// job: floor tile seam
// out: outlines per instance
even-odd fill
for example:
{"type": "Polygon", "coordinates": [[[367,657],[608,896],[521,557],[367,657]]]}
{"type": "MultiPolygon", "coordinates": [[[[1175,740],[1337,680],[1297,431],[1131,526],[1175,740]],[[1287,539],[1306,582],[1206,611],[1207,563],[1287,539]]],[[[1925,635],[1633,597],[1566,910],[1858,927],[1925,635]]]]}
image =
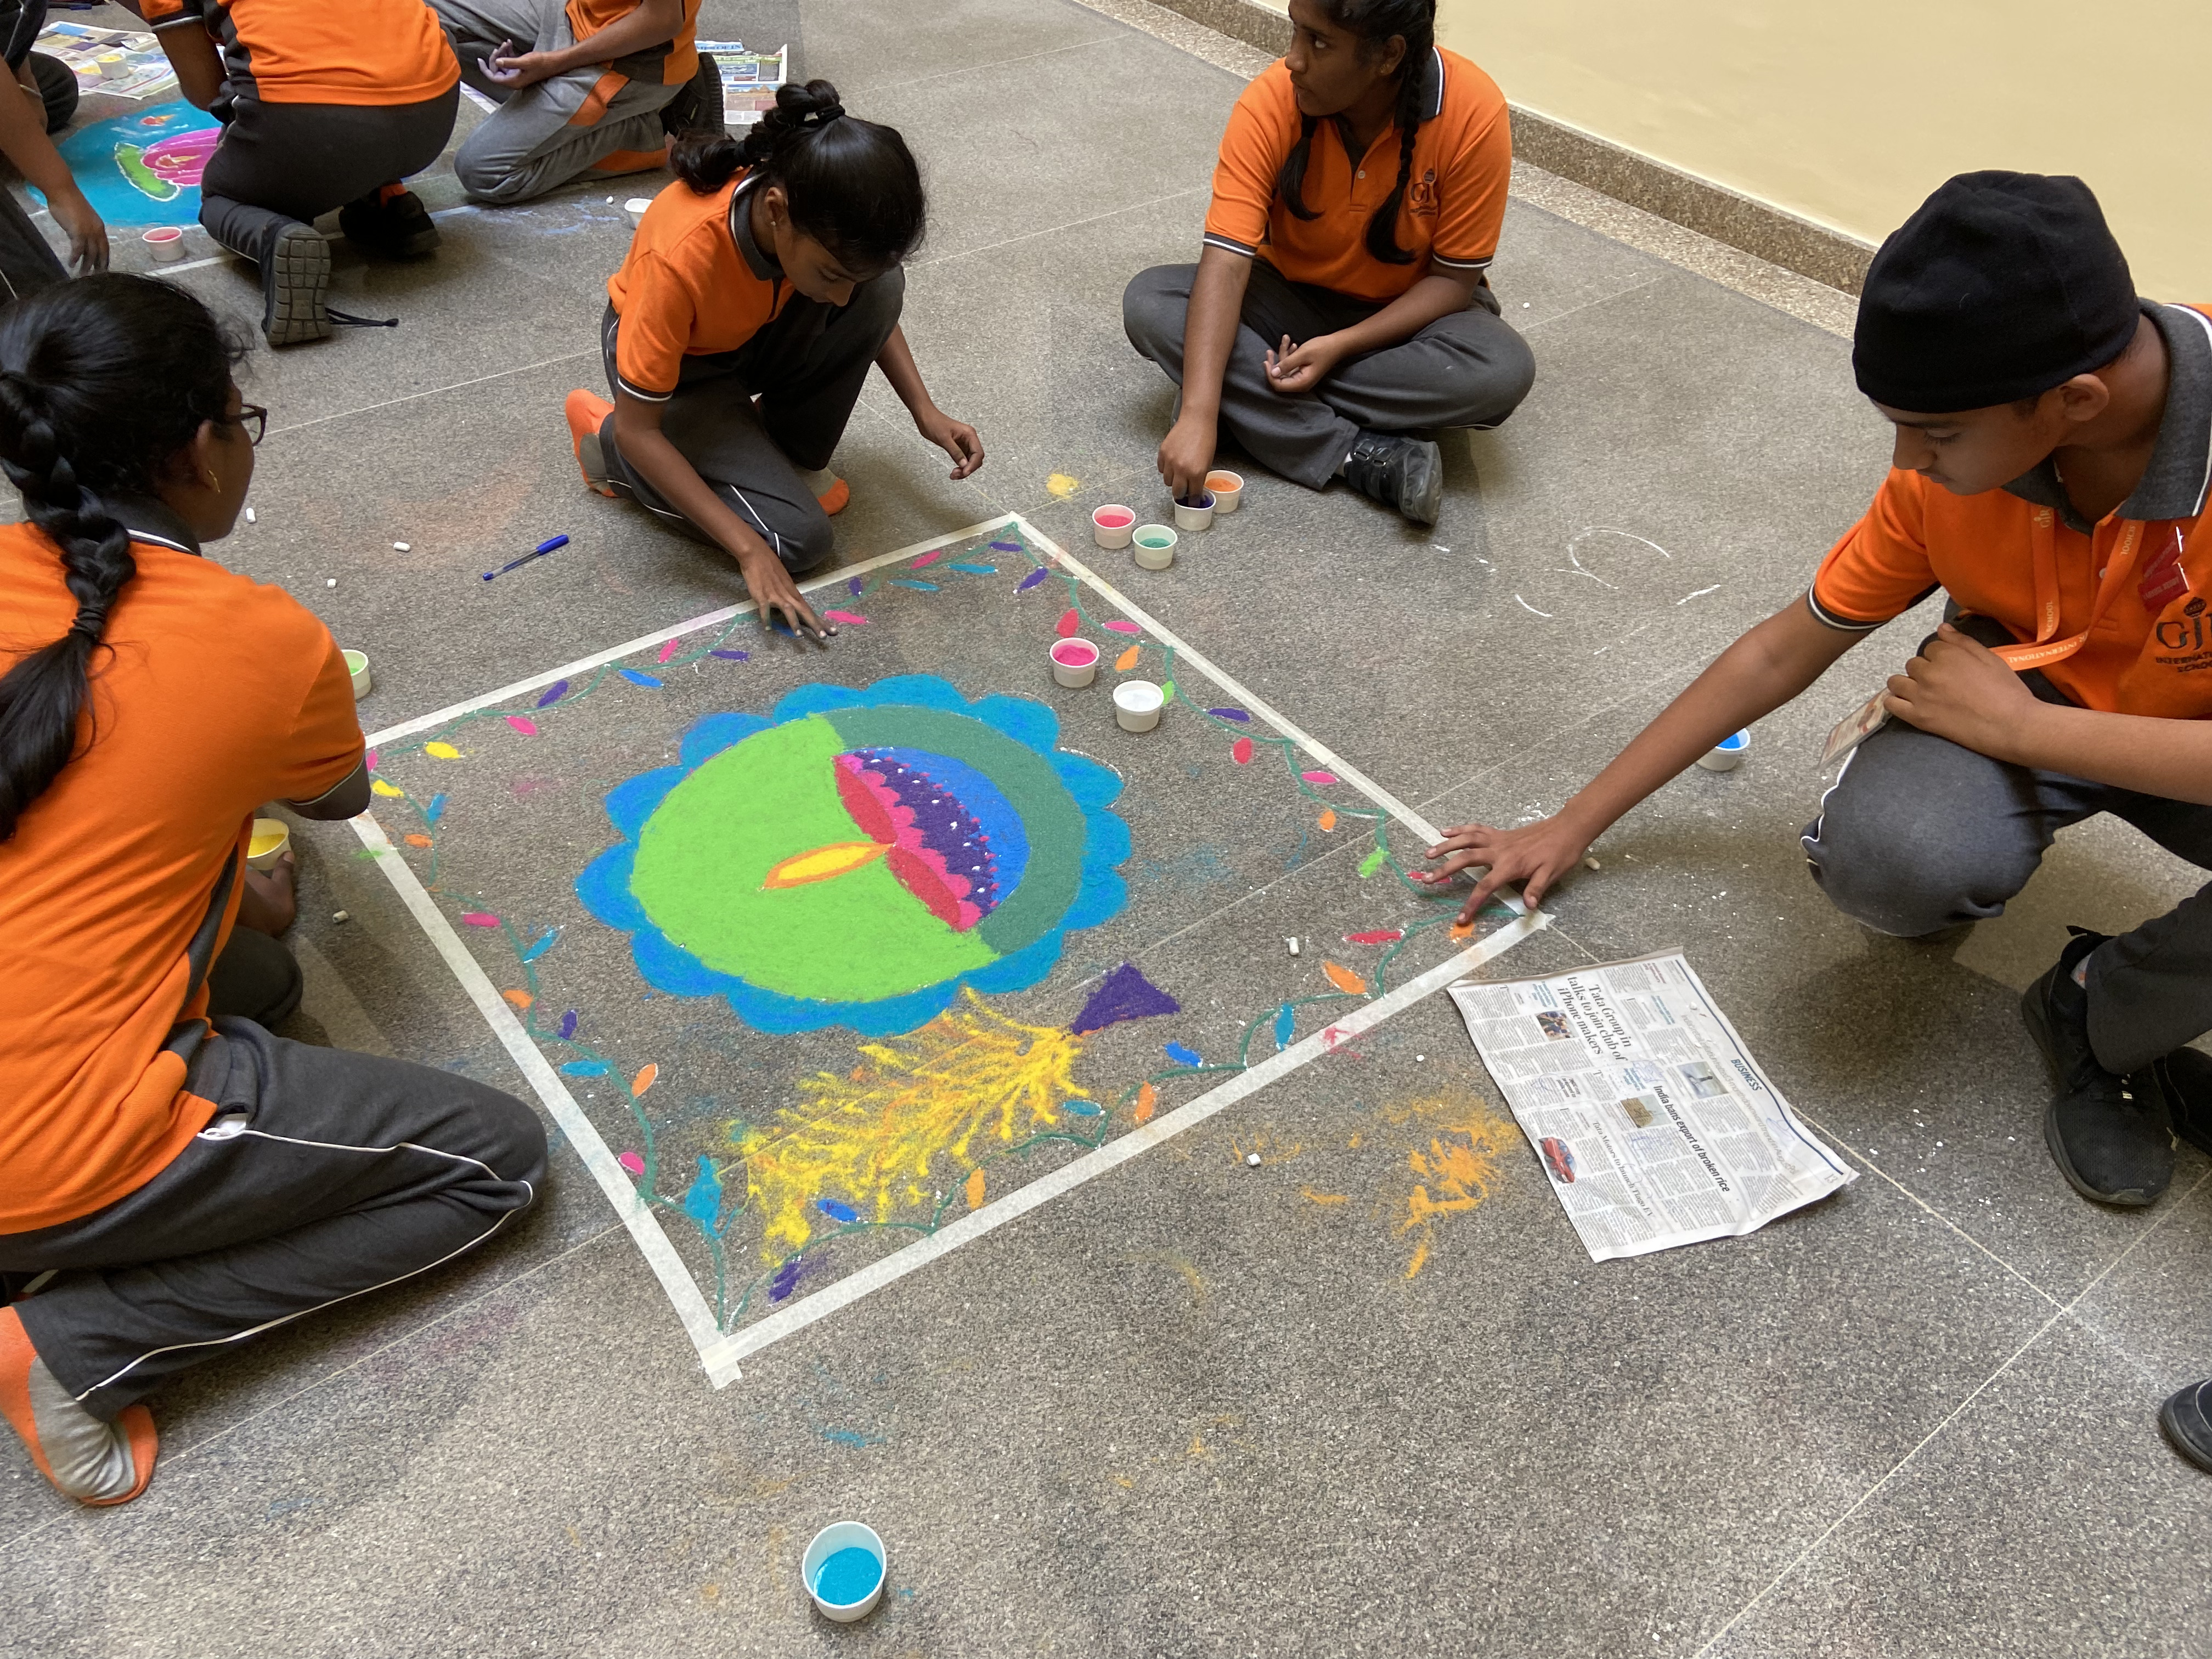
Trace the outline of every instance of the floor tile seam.
{"type": "MultiPolygon", "coordinates": [[[[496,1283],[349,1362],[175,1452],[162,1451],[157,1462],[160,1468],[171,1469],[237,1432],[350,1375],[361,1367],[410,1343],[450,1321],[624,1230],[619,1221],[611,1221],[607,1225],[507,1279],[496,1283]]],[[[12,1538],[0,1541],[0,1557],[57,1523],[75,1517],[79,1510],[67,1508],[50,1516],[12,1538]]]]}
{"type": "Polygon", "coordinates": [[[299,432],[329,422],[398,406],[408,402],[418,401],[564,362],[600,356],[599,349],[592,347],[457,382],[442,385],[378,403],[337,411],[291,425],[270,428],[266,435],[269,440],[299,432]]]}
{"type": "Polygon", "coordinates": [[[1136,203],[1128,204],[1061,224],[1024,233],[992,244],[951,252],[933,258],[913,262],[908,269],[927,269],[1009,247],[1022,243],[1197,195],[1212,195],[1210,184],[1173,192],[1136,203]]]}
{"type": "Polygon", "coordinates": [[[959,67],[902,81],[874,85],[860,84],[855,89],[856,95],[872,100],[887,93],[982,71],[996,70],[1046,57],[1082,51],[1116,43],[1117,36],[1107,33],[1090,40],[1071,43],[1007,58],[968,62],[959,67]]]}
{"type": "Polygon", "coordinates": [[[2054,1328],[2067,1317],[2065,1308],[2056,1308],[2034,1332],[1972,1389],[1944,1417],[1846,1508],[1700,1646],[1692,1659],[1708,1659],[1717,1644],[1828,1542],[1832,1536],[1868,1505],[1921,1454],[2054,1328]]]}
{"type": "Polygon", "coordinates": [[[1528,335],[1597,306],[1608,303],[1668,280],[1674,272],[1662,272],[1615,292],[1593,298],[1567,310],[1532,321],[1518,328],[1517,332],[1528,335]]]}
{"type": "Polygon", "coordinates": [[[2160,1380],[2081,1310],[2082,1303],[2106,1279],[2118,1270],[2135,1251],[2166,1229],[2187,1202],[2212,1179],[2212,1170],[2207,1170],[2124,1249],[2112,1261],[2065,1304],[2063,1311],[2075,1328],[2086,1332],[2156,1387],[2160,1380]]]}

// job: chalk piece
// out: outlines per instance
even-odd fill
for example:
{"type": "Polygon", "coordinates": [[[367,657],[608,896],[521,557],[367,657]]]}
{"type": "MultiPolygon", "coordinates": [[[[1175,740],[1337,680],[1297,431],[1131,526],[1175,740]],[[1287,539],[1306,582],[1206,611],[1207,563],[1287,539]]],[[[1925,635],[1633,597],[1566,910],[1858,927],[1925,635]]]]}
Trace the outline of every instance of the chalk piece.
{"type": "Polygon", "coordinates": [[[332,913],[331,921],[336,923],[344,923],[349,920],[349,915],[347,911],[341,909],[332,913]]]}
{"type": "Polygon", "coordinates": [[[404,552],[411,550],[410,544],[404,541],[396,541],[392,544],[394,550],[404,552]]]}
{"type": "Polygon", "coordinates": [[[1417,1054],[1416,1059],[1418,1063],[1423,1063],[1425,1060],[1425,1054],[1417,1054]]]}
{"type": "Polygon", "coordinates": [[[605,198],[606,204],[612,204],[616,198],[611,195],[605,198]]]}
{"type": "Polygon", "coordinates": [[[334,588],[337,586],[337,579],[326,579],[325,588],[334,588]]]}
{"type": "Polygon", "coordinates": [[[245,509],[245,520],[250,524],[256,522],[256,511],[250,507],[245,509]]]}
{"type": "Polygon", "coordinates": [[[1594,872],[1600,871],[1601,867],[1600,861],[1595,856],[1586,856],[1583,861],[1584,867],[1588,870],[1594,872]]]}
{"type": "Polygon", "coordinates": [[[1261,1156],[1256,1152],[1246,1154],[1245,1162],[1249,1167],[1259,1167],[1261,1162],[1261,1156]]]}
{"type": "Polygon", "coordinates": [[[1285,938],[1285,943],[1290,955],[1295,957],[1298,956],[1300,951],[1300,942],[1297,938],[1293,937],[1285,938]]]}

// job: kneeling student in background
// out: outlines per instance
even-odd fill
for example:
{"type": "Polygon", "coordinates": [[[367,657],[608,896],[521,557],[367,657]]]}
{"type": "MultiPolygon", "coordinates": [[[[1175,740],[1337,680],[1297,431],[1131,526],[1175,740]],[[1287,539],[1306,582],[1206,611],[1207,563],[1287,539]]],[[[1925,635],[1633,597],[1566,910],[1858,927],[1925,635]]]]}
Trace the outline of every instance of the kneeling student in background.
{"type": "Polygon", "coordinates": [[[1221,428],[1272,471],[1316,490],[1338,477],[1423,526],[1437,522],[1443,480],[1441,453],[1429,430],[1501,423],[1528,393],[1535,371],[1529,348],[1504,320],[1486,279],[1504,214],[1512,155],[1507,106],[1495,83],[1470,61],[1434,46],[1435,0],[1291,0],[1294,39],[1287,56],[1254,80],[1237,100],[1223,139],[1199,264],[1148,269],[1129,283],[1123,302],[1129,341],[1181,386],[1180,414],[1158,450],[1158,471],[1179,501],[1202,491],[1221,428]]]}
{"type": "MultiPolygon", "coordinates": [[[[1802,841],[1813,875],[1838,908],[1881,933],[1914,938],[1997,915],[2032,877],[2059,829],[2109,811],[2199,868],[2212,869],[2212,320],[2206,307],[2143,301],[2091,191],[2076,179],[1985,172],[1947,181],[1882,247],[1869,269],[1852,353],[1858,386],[1894,428],[1893,466],[1867,514],[1822,560],[1808,593],[1739,639],[1555,817],[1519,829],[1459,826],[1432,850],[1437,880],[1486,865],[1463,915],[1512,882],[1534,903],[1608,825],[1723,738],[1798,696],[1859,640],[1942,589],[1948,617],[1883,694],[1887,720],[1852,750],[1802,841]]],[[[2082,1196],[2116,1206],[2152,1204],[2172,1177],[2173,1132],[2212,1152],[2212,1060],[2185,1046],[2212,1026],[2212,888],[2119,937],[2076,933],[2023,1000],[2023,1018],[2054,1079],[2041,1124],[2057,1169],[2082,1196]]],[[[2179,1449],[2212,1470],[2212,1383],[2170,1400],[2161,1419],[2179,1449]]]]}

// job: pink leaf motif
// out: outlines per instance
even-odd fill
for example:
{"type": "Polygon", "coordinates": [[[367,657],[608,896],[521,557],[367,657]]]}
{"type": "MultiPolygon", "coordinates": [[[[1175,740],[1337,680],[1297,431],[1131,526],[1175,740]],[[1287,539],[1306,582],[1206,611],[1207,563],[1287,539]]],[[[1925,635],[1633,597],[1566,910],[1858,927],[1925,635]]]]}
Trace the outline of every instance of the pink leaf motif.
{"type": "Polygon", "coordinates": [[[1123,619],[1113,619],[1105,622],[1103,625],[1109,629],[1127,635],[1139,635],[1142,630],[1137,623],[1123,619]]]}
{"type": "Polygon", "coordinates": [[[501,924],[501,919],[494,914],[477,911],[462,913],[461,920],[467,925],[484,928],[497,928],[501,924]]]}
{"type": "Polygon", "coordinates": [[[538,736],[539,729],[532,720],[525,716],[510,714],[505,717],[506,722],[514,731],[525,736],[538,736]]]}

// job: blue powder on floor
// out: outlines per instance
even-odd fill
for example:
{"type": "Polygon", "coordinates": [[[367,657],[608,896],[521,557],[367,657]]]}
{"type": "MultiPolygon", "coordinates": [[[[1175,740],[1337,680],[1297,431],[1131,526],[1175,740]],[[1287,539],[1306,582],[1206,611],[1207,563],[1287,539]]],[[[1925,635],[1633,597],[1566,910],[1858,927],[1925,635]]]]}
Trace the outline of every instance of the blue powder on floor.
{"type": "Polygon", "coordinates": [[[817,1574],[815,1589],[819,1598],[834,1605],[847,1606],[862,1600],[874,1589],[881,1576],[881,1564],[872,1552],[861,1547],[847,1547],[827,1557],[817,1574]]]}

